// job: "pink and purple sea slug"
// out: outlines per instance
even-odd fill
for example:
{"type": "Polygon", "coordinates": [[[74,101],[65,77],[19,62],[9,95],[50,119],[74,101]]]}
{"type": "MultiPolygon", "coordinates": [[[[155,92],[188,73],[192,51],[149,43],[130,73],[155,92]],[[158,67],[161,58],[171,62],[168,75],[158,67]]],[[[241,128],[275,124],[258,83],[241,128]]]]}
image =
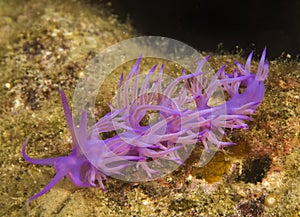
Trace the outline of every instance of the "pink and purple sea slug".
{"type": "Polygon", "coordinates": [[[175,79],[164,88],[162,84],[163,65],[161,66],[157,79],[150,85],[149,79],[155,72],[157,64],[150,70],[140,86],[138,84],[140,57],[124,80],[123,73],[121,76],[115,105],[110,105],[111,111],[88,129],[87,124],[87,111],[82,110],[79,126],[75,126],[64,91],[60,90],[66,121],[72,137],[72,151],[69,155],[43,159],[36,159],[29,157],[26,153],[27,139],[22,148],[22,155],[25,160],[33,164],[54,166],[56,174],[46,187],[29,199],[27,204],[46,193],[64,177],[67,176],[76,185],[80,187],[100,187],[105,190],[103,182],[107,176],[122,176],[124,171],[130,164],[134,164],[137,170],[146,174],[150,179],[159,172],[149,165],[150,160],[160,164],[159,160],[171,161],[180,165],[184,163],[179,152],[194,144],[203,145],[207,151],[213,146],[221,150],[225,146],[230,146],[235,143],[222,141],[222,137],[225,133],[225,129],[243,128],[247,129],[246,121],[252,119],[248,116],[253,114],[258,105],[262,102],[264,95],[264,82],[268,74],[268,63],[265,59],[266,55],[266,49],[264,49],[256,74],[250,72],[250,65],[252,57],[252,52],[248,58],[245,65],[236,62],[236,68],[232,74],[227,74],[222,66],[211,80],[206,79],[202,69],[208,58],[198,62],[198,67],[194,73],[187,74],[183,71],[181,76],[175,79]],[[209,100],[219,87],[226,93],[228,100],[213,106],[209,105],[209,100]],[[154,123],[144,126],[141,122],[148,111],[155,111],[158,115],[154,123]],[[107,138],[103,138],[99,135],[106,132],[118,132],[107,138]],[[179,84],[184,84],[179,94],[174,94],[176,88],[179,84]],[[134,85],[129,85],[131,81],[134,85]]]}

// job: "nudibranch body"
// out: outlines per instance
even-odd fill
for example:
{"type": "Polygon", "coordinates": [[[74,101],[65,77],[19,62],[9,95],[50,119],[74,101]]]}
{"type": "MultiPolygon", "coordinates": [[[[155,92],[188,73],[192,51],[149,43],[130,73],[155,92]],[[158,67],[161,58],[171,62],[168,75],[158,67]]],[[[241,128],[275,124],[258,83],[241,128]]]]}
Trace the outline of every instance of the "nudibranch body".
{"type": "Polygon", "coordinates": [[[138,70],[141,58],[139,58],[126,78],[121,74],[119,88],[116,98],[116,105],[110,105],[111,111],[92,126],[87,128],[87,111],[82,110],[79,127],[75,126],[64,91],[60,90],[66,121],[72,137],[73,148],[70,155],[44,159],[34,159],[26,155],[27,140],[23,145],[22,152],[23,158],[29,162],[34,164],[55,166],[56,175],[44,189],[30,198],[27,203],[39,197],[48,191],[66,175],[76,185],[82,187],[100,187],[105,190],[103,183],[107,176],[122,175],[124,170],[131,164],[135,164],[136,170],[144,172],[150,179],[159,172],[150,167],[148,162],[153,161],[159,164],[161,159],[175,162],[180,165],[184,163],[179,152],[194,144],[202,144],[208,152],[212,146],[221,149],[225,146],[230,146],[235,143],[222,141],[222,137],[225,133],[225,129],[243,128],[247,129],[246,121],[252,119],[248,116],[253,114],[258,105],[262,102],[264,95],[264,82],[268,74],[268,63],[265,59],[266,53],[266,48],[262,55],[256,75],[250,71],[250,64],[252,57],[252,52],[249,56],[245,65],[236,63],[237,67],[232,74],[227,74],[224,67],[220,68],[213,78],[208,82],[202,69],[208,58],[198,62],[198,67],[194,73],[187,74],[183,71],[182,75],[171,82],[163,89],[162,84],[162,75],[164,68],[162,64],[156,80],[151,86],[149,80],[154,73],[157,66],[152,67],[140,86],[138,86],[138,70]],[[219,87],[230,97],[227,101],[215,106],[210,106],[208,102],[219,87]],[[148,111],[155,111],[158,116],[154,122],[145,126],[140,123],[148,111]],[[113,131],[118,132],[109,138],[101,138],[100,134],[113,131]],[[174,97],[174,89],[183,82],[183,87],[181,92],[174,97]],[[134,85],[129,85],[131,81],[134,85]]]}

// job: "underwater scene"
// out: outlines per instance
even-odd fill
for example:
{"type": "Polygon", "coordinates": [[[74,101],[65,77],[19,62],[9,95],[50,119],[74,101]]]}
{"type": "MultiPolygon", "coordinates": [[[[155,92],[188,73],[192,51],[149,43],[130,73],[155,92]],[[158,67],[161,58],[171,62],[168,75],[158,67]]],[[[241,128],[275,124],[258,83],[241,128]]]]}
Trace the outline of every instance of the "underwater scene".
{"type": "Polygon", "coordinates": [[[31,216],[160,217],[199,217],[263,217],[300,216],[300,25],[297,20],[299,4],[294,2],[289,5],[256,1],[249,3],[248,8],[238,1],[218,3],[193,0],[189,2],[175,1],[160,1],[78,0],[14,0],[10,1],[0,0],[0,175],[0,216],[31,216]]]}

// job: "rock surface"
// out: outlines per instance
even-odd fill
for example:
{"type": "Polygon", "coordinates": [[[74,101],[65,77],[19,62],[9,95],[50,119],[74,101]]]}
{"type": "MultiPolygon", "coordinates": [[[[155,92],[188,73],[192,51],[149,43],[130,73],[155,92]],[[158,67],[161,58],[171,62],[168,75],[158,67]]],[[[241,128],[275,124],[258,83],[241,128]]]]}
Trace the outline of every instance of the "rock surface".
{"type": "MultiPolygon", "coordinates": [[[[269,75],[266,85],[266,95],[247,131],[235,131],[226,138],[238,144],[225,150],[227,154],[219,152],[205,168],[197,168],[194,164],[198,150],[187,160],[186,165],[164,178],[146,183],[128,183],[112,179],[105,183],[107,191],[103,192],[96,188],[78,188],[67,179],[63,180],[49,192],[31,203],[27,210],[25,204],[28,198],[42,189],[54,175],[54,168],[32,165],[22,160],[21,147],[26,138],[30,137],[27,153],[33,157],[42,158],[69,154],[70,149],[70,135],[66,127],[58,91],[59,85],[63,88],[70,100],[78,79],[84,74],[85,67],[98,51],[122,40],[135,36],[136,34],[129,24],[120,24],[115,16],[109,14],[109,8],[80,1],[65,0],[57,1],[36,0],[24,1],[0,1],[0,105],[0,164],[1,186],[0,216],[184,216],[300,216],[300,167],[299,163],[300,153],[300,62],[283,59],[271,61],[269,75]]],[[[215,69],[224,64],[228,65],[228,72],[233,66],[235,60],[244,60],[238,55],[221,53],[212,56],[211,63],[215,69]]],[[[108,84],[105,88],[106,93],[99,96],[101,102],[97,103],[97,116],[103,116],[108,109],[105,102],[112,98],[116,87],[108,84]]],[[[113,81],[118,82],[118,77],[112,76],[113,81]]]]}

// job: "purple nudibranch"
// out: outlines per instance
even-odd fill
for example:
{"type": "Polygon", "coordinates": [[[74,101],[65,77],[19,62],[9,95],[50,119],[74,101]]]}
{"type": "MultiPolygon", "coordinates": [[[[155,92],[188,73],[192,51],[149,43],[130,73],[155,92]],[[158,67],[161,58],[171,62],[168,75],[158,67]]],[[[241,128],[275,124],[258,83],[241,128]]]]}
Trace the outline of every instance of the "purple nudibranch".
{"type": "Polygon", "coordinates": [[[220,149],[226,146],[230,146],[235,143],[222,141],[222,137],[225,133],[224,129],[247,128],[245,121],[252,119],[248,116],[253,114],[258,105],[262,102],[264,95],[264,82],[268,74],[268,62],[266,58],[266,47],[262,55],[256,74],[251,73],[250,66],[253,53],[250,53],[245,65],[237,63],[233,74],[227,74],[223,66],[208,83],[202,69],[208,58],[198,62],[198,67],[194,73],[188,74],[183,73],[164,88],[162,86],[162,75],[164,68],[162,64],[157,80],[150,86],[149,78],[153,75],[157,65],[151,69],[142,83],[141,87],[138,87],[138,70],[141,58],[139,58],[126,78],[120,77],[119,90],[116,97],[116,105],[110,105],[111,111],[92,126],[87,129],[87,116],[86,111],[82,110],[79,127],[74,124],[65,94],[62,89],[59,90],[62,100],[66,121],[72,137],[73,148],[70,155],[44,159],[35,159],[26,155],[26,147],[28,140],[22,145],[22,155],[25,160],[33,164],[54,166],[56,174],[46,187],[27,201],[27,205],[33,200],[41,196],[47,192],[66,175],[76,185],[82,187],[100,187],[105,190],[103,183],[107,176],[122,175],[122,171],[128,166],[127,162],[136,162],[136,170],[142,170],[150,177],[159,172],[150,168],[148,164],[149,160],[157,161],[161,159],[173,161],[179,164],[183,164],[179,154],[178,150],[195,143],[203,145],[208,152],[212,144],[220,149]],[[210,106],[208,102],[217,88],[222,88],[230,98],[217,106],[210,106]],[[157,121],[144,127],[140,124],[147,111],[155,111],[160,115],[157,121]],[[104,139],[99,136],[103,132],[118,131],[117,135],[104,139]],[[181,93],[174,97],[174,91],[177,85],[184,83],[181,93]],[[133,86],[128,85],[133,80],[133,86]]]}

